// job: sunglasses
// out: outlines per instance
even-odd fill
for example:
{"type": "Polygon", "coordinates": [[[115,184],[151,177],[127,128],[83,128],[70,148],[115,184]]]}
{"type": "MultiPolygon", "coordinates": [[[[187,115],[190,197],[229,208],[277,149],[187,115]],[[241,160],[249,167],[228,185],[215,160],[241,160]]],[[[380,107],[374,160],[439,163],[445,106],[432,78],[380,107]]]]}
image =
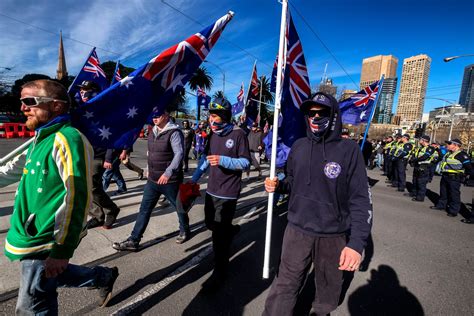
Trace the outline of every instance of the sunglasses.
{"type": "Polygon", "coordinates": [[[39,105],[40,104],[53,101],[67,103],[67,101],[61,100],[56,99],[48,97],[43,97],[39,96],[41,97],[29,97],[21,98],[20,100],[22,104],[28,107],[34,107],[39,105]]]}
{"type": "Polygon", "coordinates": [[[210,102],[209,105],[209,110],[225,110],[225,107],[219,104],[214,102],[210,102]]]}
{"type": "Polygon", "coordinates": [[[329,109],[324,109],[316,110],[312,109],[314,110],[308,110],[307,114],[308,116],[308,117],[312,118],[316,116],[317,113],[319,117],[329,117],[331,112],[329,109]]]}

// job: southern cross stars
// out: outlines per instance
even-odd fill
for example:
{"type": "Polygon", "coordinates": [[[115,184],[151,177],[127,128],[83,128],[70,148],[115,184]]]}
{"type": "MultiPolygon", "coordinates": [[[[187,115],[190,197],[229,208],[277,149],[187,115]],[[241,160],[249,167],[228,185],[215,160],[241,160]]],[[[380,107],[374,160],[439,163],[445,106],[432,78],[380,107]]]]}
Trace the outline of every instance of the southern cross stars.
{"type": "Polygon", "coordinates": [[[178,74],[170,84],[167,90],[171,89],[174,93],[178,87],[182,87],[183,86],[182,79],[183,79],[187,76],[183,74],[178,74]]]}
{"type": "Polygon", "coordinates": [[[133,106],[132,108],[129,108],[129,110],[127,114],[128,119],[129,118],[133,118],[136,114],[137,116],[137,110],[138,110],[137,108],[133,106]]]}
{"type": "Polygon", "coordinates": [[[86,114],[82,115],[88,119],[92,118],[94,116],[93,112],[84,111],[86,112],[84,113],[86,114]]]}
{"type": "Polygon", "coordinates": [[[126,88],[129,88],[129,85],[133,85],[132,79],[135,77],[133,77],[128,76],[126,77],[121,80],[120,81],[120,86],[124,86],[124,84],[126,88]]]}
{"type": "Polygon", "coordinates": [[[113,134],[108,130],[111,128],[106,128],[105,125],[103,127],[98,129],[100,133],[99,134],[100,137],[102,137],[102,140],[107,139],[108,139],[111,134],[113,134]]]}

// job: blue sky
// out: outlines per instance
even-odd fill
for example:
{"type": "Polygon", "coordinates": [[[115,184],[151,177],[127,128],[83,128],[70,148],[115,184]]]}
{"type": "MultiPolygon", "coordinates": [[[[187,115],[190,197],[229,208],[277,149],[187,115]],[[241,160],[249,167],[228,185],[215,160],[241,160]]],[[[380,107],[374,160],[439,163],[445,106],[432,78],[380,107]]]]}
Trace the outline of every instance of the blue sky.
{"type": "MultiPolygon", "coordinates": [[[[253,62],[257,56],[257,67],[259,74],[269,75],[278,47],[278,42],[281,6],[276,0],[202,0],[198,1],[168,0],[172,5],[191,17],[194,21],[158,0],[100,1],[45,1],[1,0],[0,5],[0,67],[15,67],[8,73],[2,72],[0,76],[20,77],[26,73],[44,73],[54,77],[57,64],[58,31],[63,30],[68,70],[70,74],[76,75],[91,47],[77,41],[100,47],[97,51],[101,61],[121,59],[126,66],[138,67],[166,48],[202,29],[196,21],[207,26],[231,9],[236,15],[226,28],[223,36],[208,57],[209,63],[205,64],[214,78],[214,90],[222,89],[222,74],[213,63],[219,65],[226,73],[226,95],[234,102],[241,81],[247,86],[253,62]],[[26,22],[43,30],[15,21],[11,18],[26,22]]],[[[353,81],[358,85],[363,58],[381,54],[394,54],[399,60],[398,76],[400,77],[404,58],[424,53],[432,58],[427,95],[458,101],[464,66],[474,63],[474,57],[461,58],[447,63],[442,62],[443,57],[462,54],[474,54],[474,1],[464,0],[401,0],[397,1],[303,0],[290,1],[347,71],[352,81],[344,72],[292,7],[290,9],[303,46],[312,87],[319,83],[326,63],[328,63],[328,74],[340,88],[355,89],[353,81]]],[[[442,100],[426,99],[424,113],[434,107],[444,105],[442,100]]]]}

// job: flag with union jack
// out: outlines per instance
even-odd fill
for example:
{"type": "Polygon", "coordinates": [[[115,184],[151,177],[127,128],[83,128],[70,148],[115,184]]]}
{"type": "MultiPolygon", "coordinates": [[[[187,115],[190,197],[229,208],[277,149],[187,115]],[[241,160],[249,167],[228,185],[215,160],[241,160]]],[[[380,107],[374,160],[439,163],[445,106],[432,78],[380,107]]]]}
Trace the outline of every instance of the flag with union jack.
{"type": "Polygon", "coordinates": [[[233,12],[230,12],[214,23],[177,44],[165,50],[145,64],[86,103],[73,113],[73,124],[82,131],[93,145],[105,148],[129,148],[137,138],[144,124],[151,121],[153,115],[160,115],[182,89],[204,60],[215,45],[220,35],[233,16],[233,12]]]}
{"type": "Polygon", "coordinates": [[[237,96],[237,101],[236,103],[232,105],[232,116],[236,116],[240,114],[244,109],[244,82],[243,84],[242,82],[241,87],[237,96]]]}
{"type": "Polygon", "coordinates": [[[247,124],[251,125],[252,122],[256,121],[259,113],[259,104],[257,100],[259,99],[259,84],[257,72],[256,64],[255,62],[252,72],[248,90],[246,101],[245,111],[247,120],[247,124]]]}
{"type": "Polygon", "coordinates": [[[120,61],[117,61],[116,66],[112,79],[111,85],[112,85],[117,82],[122,80],[120,73],[119,64],[120,66],[120,61]]]}
{"type": "Polygon", "coordinates": [[[383,80],[380,80],[373,83],[357,93],[339,103],[343,123],[348,124],[357,125],[371,121],[371,118],[379,90],[383,80]]]}
{"type": "MultiPolygon", "coordinates": [[[[281,98],[281,117],[280,124],[278,128],[279,143],[277,145],[277,166],[283,165],[294,142],[298,139],[305,136],[306,132],[306,125],[304,121],[304,117],[299,108],[302,102],[310,97],[311,92],[310,83],[303,51],[302,45],[288,9],[285,36],[285,43],[286,41],[282,73],[281,98]]],[[[273,68],[271,88],[276,91],[276,79],[277,75],[278,55],[273,68]]],[[[271,140],[271,133],[269,133],[265,141],[268,146],[267,152],[270,156],[271,140]]]]}
{"type": "Polygon", "coordinates": [[[85,81],[92,81],[98,84],[102,91],[109,87],[109,83],[103,70],[100,65],[100,63],[95,47],[91,51],[84,65],[78,74],[69,88],[69,94],[75,97],[79,90],[78,85],[85,81]]]}
{"type": "Polygon", "coordinates": [[[197,92],[197,101],[199,110],[202,107],[207,110],[209,106],[210,100],[211,102],[211,97],[206,94],[205,90],[200,87],[198,87],[197,92]]]}

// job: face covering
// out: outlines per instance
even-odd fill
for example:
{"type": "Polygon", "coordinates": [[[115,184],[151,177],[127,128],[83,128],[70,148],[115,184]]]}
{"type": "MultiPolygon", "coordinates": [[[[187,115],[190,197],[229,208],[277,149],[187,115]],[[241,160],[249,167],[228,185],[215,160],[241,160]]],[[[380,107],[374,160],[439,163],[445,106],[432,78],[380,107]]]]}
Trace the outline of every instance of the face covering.
{"type": "Polygon", "coordinates": [[[211,128],[213,132],[218,133],[225,127],[226,123],[223,122],[219,123],[218,123],[214,121],[212,121],[210,125],[211,128]]]}
{"type": "Polygon", "coordinates": [[[310,128],[312,132],[315,136],[320,136],[325,132],[328,127],[330,122],[329,117],[315,117],[311,118],[308,118],[310,128]]]}
{"type": "Polygon", "coordinates": [[[85,102],[86,102],[91,99],[97,95],[97,92],[91,91],[81,91],[80,93],[82,101],[85,102]]]}

